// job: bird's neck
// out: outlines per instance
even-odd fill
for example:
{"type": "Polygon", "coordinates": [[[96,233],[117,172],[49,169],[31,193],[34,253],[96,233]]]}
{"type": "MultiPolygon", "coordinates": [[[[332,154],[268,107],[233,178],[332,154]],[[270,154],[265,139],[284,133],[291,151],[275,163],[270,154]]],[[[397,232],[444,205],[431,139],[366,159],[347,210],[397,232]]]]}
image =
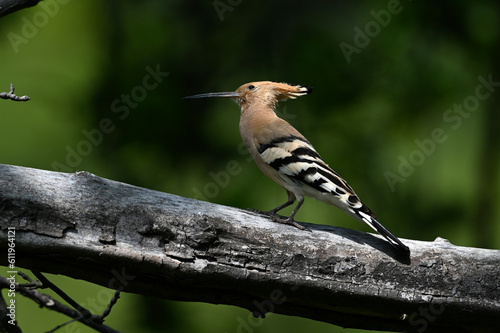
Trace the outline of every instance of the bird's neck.
{"type": "Polygon", "coordinates": [[[243,132],[248,132],[246,137],[250,137],[252,136],[251,132],[255,131],[267,126],[272,122],[279,118],[276,114],[274,108],[268,105],[258,104],[252,104],[254,105],[243,106],[241,110],[240,122],[239,126],[243,136],[243,132]]]}
{"type": "Polygon", "coordinates": [[[255,125],[255,122],[259,123],[263,122],[266,123],[274,119],[278,118],[275,112],[275,106],[267,103],[253,103],[249,105],[242,106],[241,111],[241,120],[249,121],[255,125]]]}

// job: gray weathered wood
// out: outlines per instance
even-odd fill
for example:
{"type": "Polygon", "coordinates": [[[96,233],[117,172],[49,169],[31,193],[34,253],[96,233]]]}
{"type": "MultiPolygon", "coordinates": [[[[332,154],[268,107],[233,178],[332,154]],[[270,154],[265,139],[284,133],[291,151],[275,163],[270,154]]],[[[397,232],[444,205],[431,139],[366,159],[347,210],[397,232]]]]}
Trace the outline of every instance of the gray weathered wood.
{"type": "MultiPolygon", "coordinates": [[[[403,240],[412,250],[410,257],[401,257],[387,242],[377,235],[331,226],[307,224],[311,232],[272,222],[266,218],[243,210],[185,198],[101,178],[87,172],[68,174],[0,164],[0,249],[5,250],[8,226],[14,226],[18,266],[74,277],[116,289],[174,300],[230,304],[246,308],[258,316],[272,312],[309,318],[342,326],[392,331],[439,332],[500,332],[500,251],[455,246],[442,239],[431,242],[403,240]]],[[[249,313],[248,324],[250,328],[256,320],[249,313]]]]}
{"type": "Polygon", "coordinates": [[[10,14],[14,12],[19,10],[37,5],[41,0],[0,0],[0,17],[2,17],[10,14]]]}

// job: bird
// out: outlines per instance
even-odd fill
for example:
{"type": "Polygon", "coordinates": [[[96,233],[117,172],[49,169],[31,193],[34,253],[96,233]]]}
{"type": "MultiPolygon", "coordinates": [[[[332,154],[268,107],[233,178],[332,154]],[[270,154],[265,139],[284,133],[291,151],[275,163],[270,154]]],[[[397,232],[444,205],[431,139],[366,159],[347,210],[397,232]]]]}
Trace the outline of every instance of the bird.
{"type": "Polygon", "coordinates": [[[348,183],[324,161],[314,147],[302,134],[286,121],[278,116],[275,111],[279,102],[306,95],[312,93],[312,87],[267,81],[245,83],[235,91],[225,92],[205,93],[184,97],[184,99],[213,98],[229,98],[233,100],[239,105],[241,112],[239,126],[240,133],[244,143],[258,167],[264,174],[286,190],[288,197],[287,202],[267,212],[256,210],[251,210],[269,216],[275,221],[292,225],[302,230],[308,229],[295,221],[295,216],[304,202],[304,197],[312,197],[320,201],[337,207],[356,219],[367,224],[386,239],[393,246],[398,250],[406,254],[410,253],[409,248],[377,221],[375,214],[362,202],[348,183]],[[296,200],[297,204],[288,217],[278,214],[279,211],[293,204],[296,200]]]}

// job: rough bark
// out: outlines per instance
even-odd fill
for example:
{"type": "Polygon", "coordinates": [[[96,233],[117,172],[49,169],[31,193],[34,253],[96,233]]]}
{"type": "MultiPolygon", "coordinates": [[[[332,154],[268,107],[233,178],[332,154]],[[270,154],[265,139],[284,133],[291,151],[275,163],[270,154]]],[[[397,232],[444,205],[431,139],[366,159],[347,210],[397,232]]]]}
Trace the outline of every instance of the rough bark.
{"type": "MultiPolygon", "coordinates": [[[[430,242],[403,240],[412,250],[410,257],[401,257],[387,242],[377,235],[332,226],[305,224],[312,231],[302,231],[291,226],[274,223],[266,218],[244,210],[194,200],[101,178],[87,172],[67,174],[0,164],[0,248],[6,252],[7,227],[15,227],[16,266],[75,277],[115,289],[173,300],[235,305],[248,309],[258,317],[270,312],[309,318],[342,326],[376,330],[421,332],[500,332],[500,251],[455,246],[443,239],[430,242]]],[[[249,327],[257,320],[249,313],[249,327]]]]}

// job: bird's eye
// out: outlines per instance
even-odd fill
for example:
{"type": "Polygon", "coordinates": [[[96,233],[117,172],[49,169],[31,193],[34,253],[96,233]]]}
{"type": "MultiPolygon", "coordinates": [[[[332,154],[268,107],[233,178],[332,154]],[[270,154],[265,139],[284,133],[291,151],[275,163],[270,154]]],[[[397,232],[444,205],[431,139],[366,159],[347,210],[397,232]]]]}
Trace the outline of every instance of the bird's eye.
{"type": "Polygon", "coordinates": [[[253,85],[252,85],[248,86],[249,91],[250,90],[252,90],[256,87],[253,85]]]}

